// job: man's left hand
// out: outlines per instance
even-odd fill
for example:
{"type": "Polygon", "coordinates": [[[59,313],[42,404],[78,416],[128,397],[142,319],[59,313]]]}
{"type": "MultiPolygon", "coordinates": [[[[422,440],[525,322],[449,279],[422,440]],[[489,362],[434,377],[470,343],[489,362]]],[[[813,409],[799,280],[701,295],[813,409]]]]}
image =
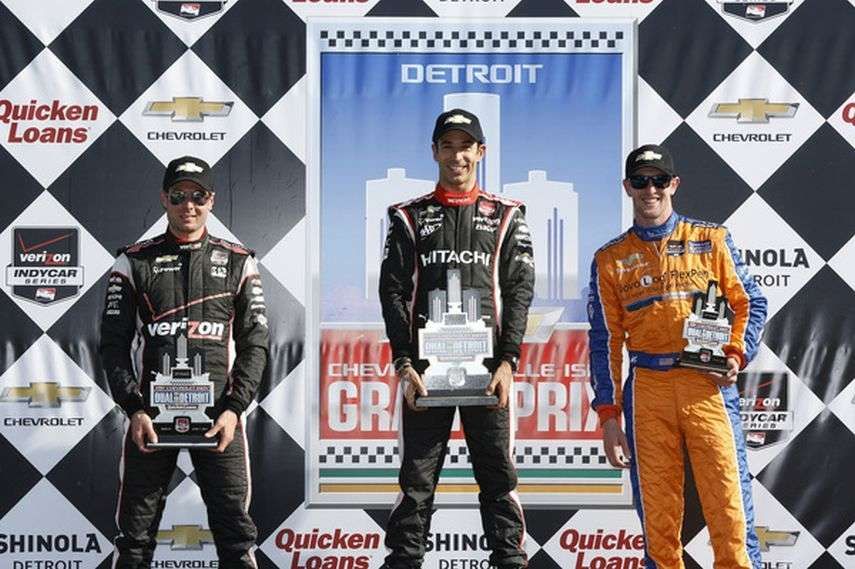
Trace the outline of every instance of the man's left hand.
{"type": "Polygon", "coordinates": [[[495,408],[503,408],[507,407],[509,398],[513,375],[511,365],[506,361],[502,361],[494,373],[491,382],[487,388],[485,394],[490,395],[495,394],[498,398],[498,403],[495,408]]]}
{"type": "Polygon", "coordinates": [[[736,383],[739,370],[739,361],[736,357],[730,356],[726,360],[728,369],[725,373],[709,372],[707,373],[719,387],[726,388],[736,383]]]}
{"type": "Polygon", "coordinates": [[[220,415],[212,427],[205,433],[205,437],[212,438],[219,434],[219,443],[217,447],[211,449],[212,451],[222,453],[234,439],[234,434],[239,421],[238,417],[232,410],[225,410],[220,415]]]}

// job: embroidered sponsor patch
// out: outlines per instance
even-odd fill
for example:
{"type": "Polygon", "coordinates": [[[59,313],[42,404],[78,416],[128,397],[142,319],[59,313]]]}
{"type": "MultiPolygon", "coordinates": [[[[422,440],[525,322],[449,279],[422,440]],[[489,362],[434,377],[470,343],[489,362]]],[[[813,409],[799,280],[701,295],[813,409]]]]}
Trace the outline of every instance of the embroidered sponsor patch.
{"type": "Polygon", "coordinates": [[[669,240],[666,245],[666,254],[670,256],[682,256],[685,252],[685,242],[680,240],[669,240]]]}
{"type": "Polygon", "coordinates": [[[689,240],[688,243],[688,252],[691,254],[699,254],[710,253],[712,250],[712,245],[710,240],[697,241],[693,241],[689,240]]]}
{"type": "Polygon", "coordinates": [[[213,249],[210,259],[212,264],[217,265],[225,265],[228,263],[229,257],[228,253],[225,251],[217,249],[213,249]]]}
{"type": "Polygon", "coordinates": [[[419,230],[420,237],[426,237],[432,234],[442,227],[442,223],[432,223],[421,226],[419,230]]]}
{"type": "Polygon", "coordinates": [[[481,215],[486,216],[491,216],[495,213],[496,209],[496,204],[493,202],[484,200],[480,200],[478,204],[478,210],[481,215]]]}

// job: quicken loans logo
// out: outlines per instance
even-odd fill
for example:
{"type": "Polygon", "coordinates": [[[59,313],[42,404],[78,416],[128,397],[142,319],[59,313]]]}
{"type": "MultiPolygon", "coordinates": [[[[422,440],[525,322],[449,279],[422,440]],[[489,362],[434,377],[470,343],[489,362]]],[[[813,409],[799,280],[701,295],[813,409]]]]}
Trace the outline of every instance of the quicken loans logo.
{"type": "Polygon", "coordinates": [[[369,569],[370,555],[380,548],[381,541],[379,533],[345,532],[338,528],[332,531],[322,531],[314,527],[310,532],[298,532],[291,529],[283,529],[276,535],[275,542],[276,547],[292,555],[290,569],[369,569]],[[303,558],[302,554],[308,552],[314,553],[303,558]]]}
{"type": "Polygon", "coordinates": [[[88,139],[89,128],[84,126],[64,126],[46,125],[43,123],[70,123],[93,122],[98,119],[99,110],[97,105],[63,104],[58,98],[48,102],[41,102],[35,99],[23,104],[17,104],[3,98],[0,102],[0,122],[9,126],[7,142],[20,144],[51,143],[85,143],[88,139]]]}

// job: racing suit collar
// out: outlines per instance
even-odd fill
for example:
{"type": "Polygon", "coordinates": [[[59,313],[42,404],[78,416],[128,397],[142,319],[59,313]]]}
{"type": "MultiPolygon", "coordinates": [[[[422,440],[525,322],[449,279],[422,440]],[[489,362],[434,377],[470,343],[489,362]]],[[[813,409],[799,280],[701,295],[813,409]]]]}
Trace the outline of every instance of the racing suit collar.
{"type": "Polygon", "coordinates": [[[476,200],[481,191],[477,183],[467,193],[462,193],[445,188],[437,184],[434,191],[434,195],[439,202],[444,206],[464,206],[473,204],[476,200]]]}
{"type": "Polygon", "coordinates": [[[166,231],[166,242],[182,251],[201,249],[207,242],[209,235],[206,227],[203,234],[198,240],[191,241],[185,240],[175,235],[169,230],[166,231]]]}
{"type": "Polygon", "coordinates": [[[651,227],[642,227],[634,223],[631,230],[643,241],[654,241],[663,239],[672,233],[676,226],[679,216],[676,212],[672,212],[669,218],[662,225],[651,227]]]}

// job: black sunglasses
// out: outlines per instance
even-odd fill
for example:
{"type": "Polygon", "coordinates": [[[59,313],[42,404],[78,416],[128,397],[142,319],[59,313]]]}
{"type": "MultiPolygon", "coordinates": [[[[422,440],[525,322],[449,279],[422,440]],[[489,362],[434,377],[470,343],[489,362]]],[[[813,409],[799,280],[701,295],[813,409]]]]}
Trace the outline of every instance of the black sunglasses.
{"type": "Polygon", "coordinates": [[[656,189],[663,189],[671,184],[672,176],[667,174],[662,174],[660,175],[649,176],[643,175],[634,175],[629,177],[629,181],[632,188],[637,189],[645,189],[651,181],[656,189]]]}
{"type": "Polygon", "coordinates": [[[176,189],[168,191],[169,200],[171,204],[175,206],[183,204],[188,199],[192,200],[195,205],[202,206],[207,204],[213,194],[214,193],[201,190],[197,190],[190,192],[186,192],[176,189]]]}

